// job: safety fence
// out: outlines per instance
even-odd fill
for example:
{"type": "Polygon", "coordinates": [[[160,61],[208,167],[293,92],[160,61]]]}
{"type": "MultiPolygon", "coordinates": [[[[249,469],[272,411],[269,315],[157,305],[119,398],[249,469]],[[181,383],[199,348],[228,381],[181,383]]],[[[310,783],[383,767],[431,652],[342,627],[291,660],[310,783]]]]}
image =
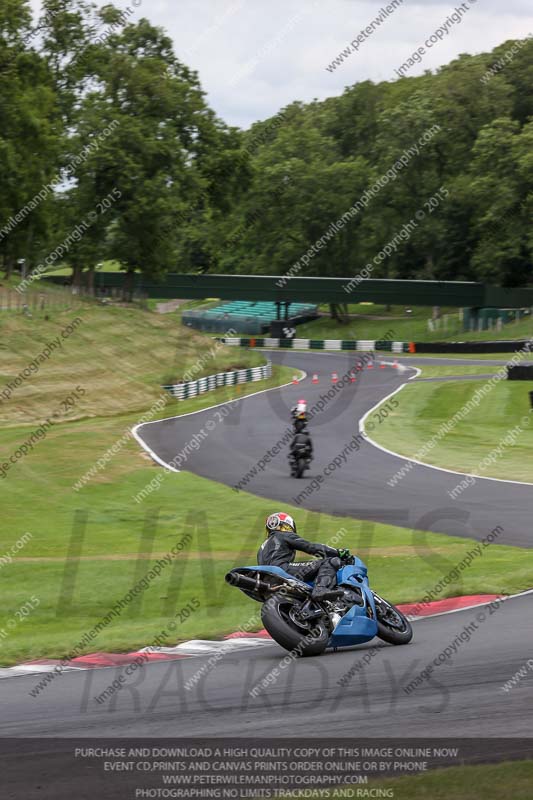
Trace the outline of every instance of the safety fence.
{"type": "Polygon", "coordinates": [[[183,400],[191,398],[223,386],[230,386],[267,379],[272,376],[272,364],[269,360],[265,365],[237,370],[218,373],[191,381],[170,385],[161,387],[168,391],[172,396],[178,400],[183,400]]]}
{"type": "Polygon", "coordinates": [[[19,313],[30,317],[35,313],[51,310],[73,309],[82,306],[84,298],[72,293],[71,287],[47,287],[45,292],[36,288],[31,288],[19,293],[15,289],[8,286],[0,286],[0,311],[19,313]]]}
{"type": "Polygon", "coordinates": [[[271,348],[336,351],[348,350],[355,351],[370,351],[379,350],[397,353],[410,352],[412,348],[410,343],[385,340],[319,340],[296,338],[283,339],[264,337],[251,338],[233,337],[223,337],[218,340],[231,346],[271,348]]]}
{"type": "Polygon", "coordinates": [[[261,338],[222,337],[217,340],[229,345],[246,347],[333,351],[386,351],[394,353],[428,354],[433,353],[463,353],[472,354],[481,353],[516,352],[529,348],[533,354],[533,340],[479,341],[445,342],[401,342],[386,340],[318,340],[295,338],[282,339],[265,337],[261,338]]]}

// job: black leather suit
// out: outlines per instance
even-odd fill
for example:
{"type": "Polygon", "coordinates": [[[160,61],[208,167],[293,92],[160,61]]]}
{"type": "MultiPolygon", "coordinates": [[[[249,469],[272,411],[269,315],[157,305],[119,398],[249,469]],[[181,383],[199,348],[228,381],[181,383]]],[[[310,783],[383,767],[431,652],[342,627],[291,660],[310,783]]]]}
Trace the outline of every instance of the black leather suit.
{"type": "Polygon", "coordinates": [[[306,446],[307,450],[307,453],[311,458],[313,454],[313,447],[311,438],[307,431],[296,433],[293,437],[290,447],[290,454],[291,458],[294,458],[295,452],[300,449],[301,446],[306,446]]]}
{"type": "Polygon", "coordinates": [[[310,542],[300,537],[294,533],[273,531],[259,549],[257,556],[257,564],[262,565],[279,566],[287,572],[303,581],[314,581],[316,586],[333,589],[336,585],[336,573],[342,563],[338,556],[337,550],[324,544],[310,542]],[[293,563],[296,551],[302,551],[311,555],[319,555],[323,558],[307,562],[293,563]]]}

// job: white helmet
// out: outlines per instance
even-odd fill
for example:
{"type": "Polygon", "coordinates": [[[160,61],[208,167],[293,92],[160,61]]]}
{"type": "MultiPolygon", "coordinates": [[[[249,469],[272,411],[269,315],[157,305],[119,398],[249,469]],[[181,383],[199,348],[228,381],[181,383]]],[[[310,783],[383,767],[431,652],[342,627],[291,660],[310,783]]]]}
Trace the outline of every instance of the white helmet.
{"type": "Polygon", "coordinates": [[[289,515],[283,512],[278,512],[267,516],[265,524],[267,535],[277,531],[282,532],[291,532],[296,533],[296,525],[294,519],[289,515]]]}

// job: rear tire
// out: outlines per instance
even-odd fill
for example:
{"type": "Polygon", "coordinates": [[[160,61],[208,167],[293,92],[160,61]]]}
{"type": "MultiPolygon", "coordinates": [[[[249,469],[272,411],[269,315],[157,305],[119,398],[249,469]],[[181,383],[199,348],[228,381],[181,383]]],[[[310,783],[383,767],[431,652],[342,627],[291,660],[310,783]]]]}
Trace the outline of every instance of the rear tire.
{"type": "Polygon", "coordinates": [[[413,636],[413,630],[411,625],[403,613],[392,604],[376,595],[374,595],[376,607],[377,623],[378,631],[377,636],[384,641],[393,645],[401,645],[408,644],[411,640],[413,636]]]}
{"type": "Polygon", "coordinates": [[[294,652],[298,656],[314,656],[319,655],[326,649],[329,639],[330,633],[323,620],[313,620],[307,627],[298,625],[289,615],[300,602],[284,597],[278,597],[274,596],[264,603],[261,610],[261,616],[263,624],[268,632],[276,642],[289,651],[294,652]]]}
{"type": "Polygon", "coordinates": [[[304,473],[306,467],[306,463],[305,459],[301,458],[303,459],[298,459],[296,467],[296,477],[299,478],[303,477],[303,473],[304,473]]]}

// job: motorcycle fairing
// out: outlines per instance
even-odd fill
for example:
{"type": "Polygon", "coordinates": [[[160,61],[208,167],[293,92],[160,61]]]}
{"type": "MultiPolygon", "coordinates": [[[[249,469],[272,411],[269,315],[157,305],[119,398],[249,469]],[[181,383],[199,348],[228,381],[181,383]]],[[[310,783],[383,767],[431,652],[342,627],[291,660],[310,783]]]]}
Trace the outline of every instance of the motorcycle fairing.
{"type": "Polygon", "coordinates": [[[354,605],[340,620],[336,626],[329,640],[328,647],[347,647],[366,642],[377,635],[376,609],[373,595],[369,587],[366,567],[360,559],[354,556],[354,564],[345,566],[337,571],[337,584],[342,587],[359,590],[363,601],[363,605],[354,605]]]}

